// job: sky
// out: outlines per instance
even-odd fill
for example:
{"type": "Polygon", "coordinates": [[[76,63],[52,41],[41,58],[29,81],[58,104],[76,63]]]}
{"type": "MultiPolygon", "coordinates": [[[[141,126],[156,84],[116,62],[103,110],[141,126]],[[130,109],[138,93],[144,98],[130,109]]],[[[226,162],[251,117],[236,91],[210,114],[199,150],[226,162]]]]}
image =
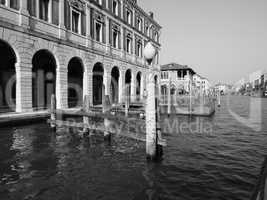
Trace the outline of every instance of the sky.
{"type": "Polygon", "coordinates": [[[150,11],[154,12],[154,18],[162,27],[160,39],[162,47],[161,52],[160,64],[165,64],[174,62],[192,67],[197,73],[208,78],[213,84],[219,82],[233,84],[242,78],[246,78],[252,72],[262,69],[267,69],[267,0],[137,0],[139,6],[147,12],[150,11]]]}

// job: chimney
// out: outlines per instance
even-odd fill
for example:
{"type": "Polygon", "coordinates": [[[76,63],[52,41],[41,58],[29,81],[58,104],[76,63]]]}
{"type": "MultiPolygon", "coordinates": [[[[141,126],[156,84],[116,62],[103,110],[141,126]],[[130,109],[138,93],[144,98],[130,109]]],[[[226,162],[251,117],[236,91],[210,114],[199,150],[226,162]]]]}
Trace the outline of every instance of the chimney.
{"type": "Polygon", "coordinates": [[[149,15],[153,20],[154,18],[154,13],[150,11],[149,14],[149,15]]]}

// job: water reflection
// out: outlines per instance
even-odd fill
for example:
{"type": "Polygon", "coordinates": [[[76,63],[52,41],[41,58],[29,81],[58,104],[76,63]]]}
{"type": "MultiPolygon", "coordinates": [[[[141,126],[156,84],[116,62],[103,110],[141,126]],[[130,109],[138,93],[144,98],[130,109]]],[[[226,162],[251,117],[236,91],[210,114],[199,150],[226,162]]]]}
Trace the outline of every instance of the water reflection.
{"type": "MultiPolygon", "coordinates": [[[[110,144],[103,141],[103,137],[96,136],[89,138],[82,138],[78,136],[66,134],[66,130],[62,129],[56,133],[52,132],[46,124],[39,124],[14,128],[0,128],[0,199],[89,199],[144,199],[248,199],[251,193],[262,163],[263,157],[267,152],[266,139],[267,101],[263,99],[262,130],[257,132],[234,119],[225,108],[227,102],[222,99],[222,106],[213,118],[190,118],[182,116],[169,119],[168,124],[162,117],[162,123],[166,129],[162,136],[168,140],[168,146],[164,150],[164,160],[159,163],[147,163],[145,159],[145,144],[143,143],[117,136],[113,137],[110,144]],[[205,123],[210,123],[212,127],[211,135],[202,131],[205,123]],[[185,127],[184,123],[191,126],[185,127]]],[[[245,100],[239,99],[237,101],[233,101],[231,105],[232,110],[245,118],[250,113],[243,107],[249,103],[245,100]]]]}

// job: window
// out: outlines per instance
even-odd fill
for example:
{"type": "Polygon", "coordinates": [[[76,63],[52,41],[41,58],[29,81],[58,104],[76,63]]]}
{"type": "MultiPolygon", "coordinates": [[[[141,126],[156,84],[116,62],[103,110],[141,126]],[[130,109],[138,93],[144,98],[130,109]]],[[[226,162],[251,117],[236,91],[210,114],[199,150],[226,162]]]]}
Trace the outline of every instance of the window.
{"type": "Polygon", "coordinates": [[[168,79],[168,72],[167,71],[163,71],[161,74],[161,78],[164,79],[168,79]]]}
{"type": "Polygon", "coordinates": [[[7,6],[7,1],[5,0],[0,0],[0,4],[7,6]]]}
{"type": "Polygon", "coordinates": [[[118,48],[119,46],[119,41],[118,37],[119,39],[119,34],[117,30],[113,30],[112,33],[113,31],[112,36],[112,45],[114,48],[118,48]]]}
{"type": "Polygon", "coordinates": [[[40,19],[47,21],[49,21],[49,0],[40,0],[39,5],[39,9],[40,19]]]}
{"type": "Polygon", "coordinates": [[[149,32],[149,28],[147,24],[145,27],[145,35],[148,36],[149,32]]]}
{"type": "Polygon", "coordinates": [[[128,34],[126,40],[126,51],[127,53],[131,53],[132,49],[131,51],[132,47],[132,39],[130,34],[128,34]]]}
{"type": "Polygon", "coordinates": [[[103,30],[102,23],[98,22],[95,22],[95,37],[96,41],[101,42],[103,41],[102,32],[103,31],[102,28],[103,30]]]}
{"type": "Polygon", "coordinates": [[[118,16],[119,11],[118,13],[119,10],[118,7],[119,7],[118,5],[118,1],[117,0],[113,0],[112,5],[112,11],[114,14],[118,16]]]}
{"type": "Polygon", "coordinates": [[[142,19],[141,18],[137,18],[137,29],[140,31],[142,31],[142,19]]]}
{"type": "Polygon", "coordinates": [[[80,20],[80,12],[76,11],[77,10],[72,10],[72,31],[76,33],[80,33],[80,23],[81,25],[80,20]]]}
{"type": "Polygon", "coordinates": [[[155,30],[154,39],[157,43],[158,41],[159,38],[158,37],[158,32],[156,31],[155,30]]]}
{"type": "Polygon", "coordinates": [[[142,57],[142,41],[140,40],[138,40],[137,45],[137,51],[136,52],[138,57],[142,57]]]}
{"type": "Polygon", "coordinates": [[[10,0],[10,8],[12,8],[18,10],[19,8],[19,0],[10,0]]]}
{"type": "Polygon", "coordinates": [[[132,12],[131,11],[127,9],[126,12],[126,19],[128,24],[132,24],[132,12]]]}

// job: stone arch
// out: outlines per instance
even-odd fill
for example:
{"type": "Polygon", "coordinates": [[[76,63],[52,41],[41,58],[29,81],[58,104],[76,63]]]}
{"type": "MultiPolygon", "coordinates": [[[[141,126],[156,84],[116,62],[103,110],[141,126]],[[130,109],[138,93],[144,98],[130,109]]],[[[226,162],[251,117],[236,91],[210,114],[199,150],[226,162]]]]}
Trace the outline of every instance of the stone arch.
{"type": "Polygon", "coordinates": [[[119,101],[119,92],[120,88],[119,83],[120,71],[118,67],[116,66],[114,66],[111,71],[111,76],[110,91],[110,95],[112,103],[113,103],[117,104],[119,101]]]}
{"type": "Polygon", "coordinates": [[[130,97],[131,95],[131,89],[132,75],[132,71],[131,69],[127,69],[125,72],[125,95],[126,97],[130,97]]]}
{"type": "Polygon", "coordinates": [[[46,49],[41,49],[36,52],[33,56],[32,61],[32,75],[33,73],[32,79],[33,77],[32,84],[32,98],[33,108],[36,110],[41,110],[45,109],[50,108],[50,102],[51,96],[52,94],[56,94],[56,81],[57,61],[55,55],[50,51],[46,49]]]}
{"type": "Polygon", "coordinates": [[[77,107],[81,107],[83,102],[83,95],[84,69],[85,71],[83,62],[81,58],[75,56],[70,59],[68,63],[68,107],[70,108],[77,107]]]}
{"type": "Polygon", "coordinates": [[[136,98],[138,102],[141,98],[141,86],[142,76],[142,72],[140,71],[138,71],[136,77],[136,98]]]}
{"type": "Polygon", "coordinates": [[[16,79],[16,63],[17,65],[19,59],[16,52],[12,46],[7,42],[4,40],[0,40],[0,61],[1,59],[0,66],[0,113],[3,112],[8,112],[15,111],[16,107],[16,92],[17,88],[16,79]]]}
{"type": "Polygon", "coordinates": [[[93,84],[92,82],[93,88],[93,105],[98,105],[102,104],[103,93],[105,92],[103,86],[104,67],[101,62],[97,62],[96,64],[95,62],[93,69],[92,68],[93,78],[93,84]]]}

